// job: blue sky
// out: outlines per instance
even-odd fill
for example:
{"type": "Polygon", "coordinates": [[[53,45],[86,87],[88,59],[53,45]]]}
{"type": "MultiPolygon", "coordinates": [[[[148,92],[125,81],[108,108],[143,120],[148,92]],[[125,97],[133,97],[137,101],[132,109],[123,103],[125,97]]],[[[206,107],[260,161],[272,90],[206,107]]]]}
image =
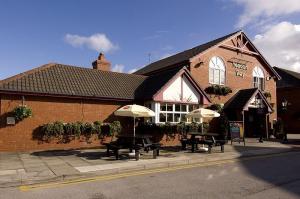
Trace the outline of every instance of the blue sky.
{"type": "Polygon", "coordinates": [[[111,61],[114,70],[126,72],[144,65],[148,63],[148,54],[151,53],[151,62],[161,58],[192,47],[242,28],[258,44],[267,55],[271,62],[280,63],[284,65],[293,65],[296,71],[300,66],[300,57],[294,54],[299,51],[300,46],[286,46],[288,53],[283,55],[287,60],[276,60],[277,55],[272,58],[274,47],[268,48],[277,43],[270,35],[285,30],[284,35],[292,29],[296,33],[288,38],[292,42],[300,38],[299,14],[300,8],[295,0],[289,0],[285,3],[275,0],[274,6],[270,7],[269,4],[262,5],[261,11],[253,12],[256,0],[155,0],[129,0],[123,1],[112,0],[108,1],[92,0],[53,0],[49,1],[31,0],[22,1],[8,0],[2,0],[0,6],[0,80],[10,76],[50,62],[60,63],[80,66],[91,67],[91,62],[96,59],[99,51],[104,51],[107,59],[111,61]],[[289,64],[288,60],[294,61],[289,64]]]}

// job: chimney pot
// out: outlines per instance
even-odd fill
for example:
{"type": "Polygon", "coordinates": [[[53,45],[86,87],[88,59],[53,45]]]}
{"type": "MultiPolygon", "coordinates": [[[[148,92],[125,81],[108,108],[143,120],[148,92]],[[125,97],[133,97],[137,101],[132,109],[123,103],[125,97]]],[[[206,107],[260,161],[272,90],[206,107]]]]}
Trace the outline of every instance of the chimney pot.
{"type": "Polygon", "coordinates": [[[101,53],[103,52],[99,53],[98,59],[96,60],[92,63],[93,67],[93,69],[105,71],[110,71],[111,65],[111,63],[105,59],[105,57],[103,53],[101,53]]]}

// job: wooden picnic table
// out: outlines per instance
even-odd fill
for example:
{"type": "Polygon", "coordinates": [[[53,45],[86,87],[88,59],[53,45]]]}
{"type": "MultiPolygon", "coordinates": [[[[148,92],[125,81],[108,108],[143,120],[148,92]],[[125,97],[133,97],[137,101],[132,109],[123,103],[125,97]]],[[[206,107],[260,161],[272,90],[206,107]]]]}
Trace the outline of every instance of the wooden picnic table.
{"type": "Polygon", "coordinates": [[[195,147],[196,149],[198,148],[198,144],[204,144],[208,145],[209,154],[211,151],[211,149],[213,145],[215,146],[220,145],[221,147],[222,153],[224,150],[224,144],[222,139],[222,142],[216,139],[215,137],[220,136],[220,135],[216,133],[212,133],[206,132],[208,133],[194,132],[188,132],[187,134],[191,135],[191,138],[187,140],[187,143],[191,145],[191,151],[194,152],[195,152],[195,147]],[[195,138],[199,136],[201,137],[201,141],[199,138],[195,138]]]}
{"type": "Polygon", "coordinates": [[[136,157],[137,161],[138,159],[138,155],[140,150],[142,149],[147,152],[148,152],[153,149],[153,158],[155,158],[160,155],[159,154],[160,144],[158,143],[154,143],[149,139],[153,136],[147,135],[137,135],[135,136],[127,134],[125,135],[119,135],[117,136],[117,140],[110,143],[106,144],[107,148],[107,154],[109,157],[110,151],[110,150],[114,151],[117,160],[119,155],[118,153],[120,149],[128,149],[131,153],[134,149],[136,154],[136,157]]]}

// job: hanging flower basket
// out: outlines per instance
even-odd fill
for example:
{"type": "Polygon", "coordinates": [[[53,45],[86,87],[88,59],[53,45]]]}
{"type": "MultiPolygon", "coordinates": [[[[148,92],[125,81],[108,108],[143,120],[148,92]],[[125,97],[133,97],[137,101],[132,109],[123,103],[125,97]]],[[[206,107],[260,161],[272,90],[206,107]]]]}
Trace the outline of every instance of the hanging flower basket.
{"type": "Polygon", "coordinates": [[[225,96],[229,94],[230,93],[232,93],[232,89],[226,86],[212,85],[210,86],[206,88],[205,87],[205,92],[208,94],[220,95],[225,96]]]}
{"type": "Polygon", "coordinates": [[[21,105],[17,107],[13,110],[13,115],[17,122],[18,120],[18,122],[24,120],[26,118],[32,117],[32,109],[24,105],[21,105]]]}

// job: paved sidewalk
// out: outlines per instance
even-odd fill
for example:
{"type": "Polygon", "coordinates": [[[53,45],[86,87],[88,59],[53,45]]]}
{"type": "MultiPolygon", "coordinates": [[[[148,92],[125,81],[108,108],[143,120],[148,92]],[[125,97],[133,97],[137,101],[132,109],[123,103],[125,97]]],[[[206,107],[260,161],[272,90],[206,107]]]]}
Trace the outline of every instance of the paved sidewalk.
{"type": "Polygon", "coordinates": [[[115,160],[114,157],[106,157],[105,149],[76,150],[56,151],[50,151],[26,153],[0,153],[0,187],[16,186],[24,184],[31,184],[33,183],[69,179],[90,176],[119,173],[122,172],[154,168],[171,167],[177,165],[191,164],[205,162],[231,159],[235,159],[252,156],[263,155],[286,152],[295,150],[300,151],[300,143],[282,144],[278,142],[269,142],[259,143],[254,139],[248,139],[245,147],[241,144],[235,143],[231,146],[230,144],[225,146],[225,153],[220,153],[220,147],[214,148],[212,154],[200,152],[192,153],[189,151],[181,151],[179,147],[174,147],[164,148],[158,159],[152,159],[152,153],[142,155],[140,161],[129,159],[125,151],[120,160],[115,160]]]}

